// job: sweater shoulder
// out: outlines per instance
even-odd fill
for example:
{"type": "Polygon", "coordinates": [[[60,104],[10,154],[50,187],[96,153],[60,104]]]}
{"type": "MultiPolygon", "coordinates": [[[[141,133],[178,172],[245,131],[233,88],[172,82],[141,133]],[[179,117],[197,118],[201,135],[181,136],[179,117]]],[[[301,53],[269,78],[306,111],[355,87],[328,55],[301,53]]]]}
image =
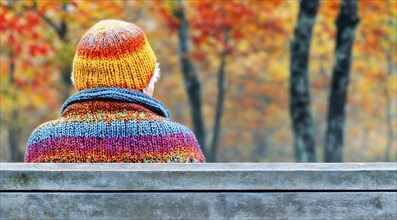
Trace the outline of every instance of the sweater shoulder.
{"type": "Polygon", "coordinates": [[[194,133],[186,126],[177,122],[173,121],[170,119],[164,118],[161,122],[167,127],[172,129],[176,131],[179,131],[184,133],[193,135],[194,137],[194,133]]]}
{"type": "Polygon", "coordinates": [[[39,141],[41,137],[45,136],[51,128],[52,127],[56,125],[61,123],[61,118],[59,118],[57,119],[51,120],[43,123],[36,127],[32,132],[28,140],[27,144],[28,146],[34,143],[39,141]]]}

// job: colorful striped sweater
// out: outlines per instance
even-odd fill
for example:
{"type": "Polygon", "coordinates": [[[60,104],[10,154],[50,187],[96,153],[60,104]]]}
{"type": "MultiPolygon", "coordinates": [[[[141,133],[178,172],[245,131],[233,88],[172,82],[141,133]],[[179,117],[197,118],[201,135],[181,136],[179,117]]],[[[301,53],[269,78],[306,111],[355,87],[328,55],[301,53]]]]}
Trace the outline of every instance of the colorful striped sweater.
{"type": "Polygon", "coordinates": [[[25,156],[25,162],[130,162],[134,163],[145,162],[205,162],[204,156],[193,133],[187,127],[171,121],[168,111],[163,104],[141,92],[133,90],[117,88],[97,88],[84,90],[69,98],[63,105],[60,118],[43,124],[36,128],[32,133],[28,141],[25,156]]]}

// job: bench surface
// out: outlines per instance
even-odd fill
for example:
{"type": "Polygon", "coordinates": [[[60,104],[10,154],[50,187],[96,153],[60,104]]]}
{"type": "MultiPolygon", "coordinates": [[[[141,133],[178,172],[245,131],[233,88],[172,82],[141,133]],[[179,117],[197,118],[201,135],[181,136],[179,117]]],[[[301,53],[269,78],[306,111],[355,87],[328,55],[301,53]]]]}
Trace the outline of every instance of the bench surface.
{"type": "Polygon", "coordinates": [[[48,164],[0,163],[0,218],[71,218],[93,218],[112,219],[121,218],[144,219],[167,219],[172,218],[205,219],[258,219],[271,218],[304,219],[320,218],[325,219],[351,218],[358,219],[397,219],[397,163],[218,163],[196,164],[48,164]]]}

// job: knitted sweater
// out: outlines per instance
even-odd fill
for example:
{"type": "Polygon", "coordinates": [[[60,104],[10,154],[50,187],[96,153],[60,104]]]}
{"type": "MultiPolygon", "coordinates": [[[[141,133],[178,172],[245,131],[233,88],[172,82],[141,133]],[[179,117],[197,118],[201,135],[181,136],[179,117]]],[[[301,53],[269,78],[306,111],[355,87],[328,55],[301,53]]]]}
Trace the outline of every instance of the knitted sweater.
{"type": "Polygon", "coordinates": [[[41,125],[34,130],[29,138],[25,155],[25,162],[157,162],[204,162],[205,159],[194,135],[189,129],[182,125],[171,121],[168,111],[163,104],[141,92],[133,90],[116,88],[96,88],[94,89],[84,90],[69,98],[63,105],[60,119],[47,122],[41,125]]]}

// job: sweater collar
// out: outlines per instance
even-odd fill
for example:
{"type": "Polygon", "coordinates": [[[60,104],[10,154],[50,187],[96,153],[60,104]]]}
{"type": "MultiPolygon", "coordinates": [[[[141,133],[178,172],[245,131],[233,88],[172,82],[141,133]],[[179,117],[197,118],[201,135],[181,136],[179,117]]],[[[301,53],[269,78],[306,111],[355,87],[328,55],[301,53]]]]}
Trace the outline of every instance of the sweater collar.
{"type": "Polygon", "coordinates": [[[162,103],[140,91],[121,88],[92,88],[94,89],[83,90],[67,99],[63,105],[61,111],[61,115],[65,111],[68,106],[76,102],[82,101],[103,99],[108,100],[115,100],[119,101],[130,102],[141,105],[151,110],[161,116],[168,118],[170,118],[170,115],[167,109],[162,103]]]}

